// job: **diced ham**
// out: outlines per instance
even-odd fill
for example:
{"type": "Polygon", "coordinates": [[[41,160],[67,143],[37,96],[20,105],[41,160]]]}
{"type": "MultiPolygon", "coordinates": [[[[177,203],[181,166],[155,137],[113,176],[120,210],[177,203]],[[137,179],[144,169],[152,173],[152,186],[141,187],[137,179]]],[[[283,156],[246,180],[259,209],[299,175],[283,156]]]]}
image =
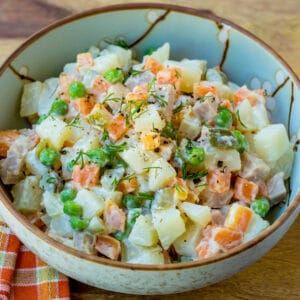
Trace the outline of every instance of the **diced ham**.
{"type": "Polygon", "coordinates": [[[244,153],[242,156],[242,168],[239,173],[240,176],[251,181],[256,182],[260,180],[263,180],[267,178],[270,172],[270,168],[264,161],[253,154],[248,153],[244,153]]]}
{"type": "Polygon", "coordinates": [[[16,130],[3,130],[5,131],[0,131],[0,157],[6,157],[8,151],[11,146],[19,136],[21,134],[16,130]]]}
{"type": "Polygon", "coordinates": [[[139,86],[148,85],[150,81],[154,78],[154,74],[149,71],[144,71],[139,74],[135,75],[131,75],[126,81],[125,84],[131,91],[133,90],[135,86],[139,86]]]}
{"type": "Polygon", "coordinates": [[[271,206],[273,206],[286,199],[287,193],[286,188],[284,182],[284,173],[282,172],[278,172],[280,173],[275,174],[267,183],[268,196],[270,201],[271,206]]]}
{"type": "Polygon", "coordinates": [[[234,198],[241,201],[246,203],[249,204],[255,199],[258,193],[259,189],[257,184],[244,178],[238,177],[236,180],[234,190],[234,198]]]}
{"type": "Polygon", "coordinates": [[[86,165],[82,168],[78,165],[74,166],[72,174],[73,186],[78,189],[83,188],[89,188],[94,186],[98,184],[99,180],[100,168],[93,164],[89,164],[91,165],[86,165]]]}
{"type": "Polygon", "coordinates": [[[121,245],[119,241],[112,237],[107,235],[102,235],[97,237],[97,240],[95,245],[95,249],[101,254],[113,260],[117,260],[120,255],[121,251],[121,245]]]}
{"type": "Polygon", "coordinates": [[[221,193],[211,192],[210,190],[206,189],[200,194],[200,199],[202,199],[204,200],[204,204],[212,208],[220,208],[224,206],[225,205],[229,204],[233,196],[233,190],[231,189],[226,192],[221,193]]]}
{"type": "Polygon", "coordinates": [[[124,231],[125,229],[125,225],[126,217],[124,212],[121,208],[120,209],[116,203],[111,202],[106,205],[106,206],[103,213],[104,217],[104,221],[107,228],[110,233],[118,231],[124,231]]]}
{"type": "Polygon", "coordinates": [[[212,220],[212,224],[218,226],[223,226],[225,221],[226,215],[219,209],[213,209],[211,210],[212,220]]]}
{"type": "Polygon", "coordinates": [[[205,97],[207,98],[203,101],[197,101],[194,106],[193,109],[194,112],[196,116],[198,116],[202,121],[207,122],[212,122],[216,116],[217,114],[219,102],[213,95],[210,97],[205,97]]]}
{"type": "Polygon", "coordinates": [[[25,176],[24,172],[25,158],[27,154],[36,144],[36,139],[33,138],[33,134],[34,130],[24,130],[22,134],[18,136],[12,144],[7,152],[6,158],[1,161],[0,169],[0,173],[2,181],[6,184],[15,184],[21,180],[25,176]]]}
{"type": "MultiPolygon", "coordinates": [[[[176,91],[173,85],[169,84],[166,84],[162,85],[156,84],[154,87],[154,92],[155,94],[166,102],[166,105],[160,107],[160,110],[164,117],[167,121],[171,121],[171,117],[172,119],[174,105],[176,101],[176,91]]],[[[157,101],[154,96],[150,97],[149,102],[153,102],[156,103],[159,101],[157,101]]]]}
{"type": "Polygon", "coordinates": [[[211,192],[222,193],[229,191],[231,182],[231,172],[225,171],[216,170],[212,171],[209,171],[207,177],[208,188],[211,192]]]}

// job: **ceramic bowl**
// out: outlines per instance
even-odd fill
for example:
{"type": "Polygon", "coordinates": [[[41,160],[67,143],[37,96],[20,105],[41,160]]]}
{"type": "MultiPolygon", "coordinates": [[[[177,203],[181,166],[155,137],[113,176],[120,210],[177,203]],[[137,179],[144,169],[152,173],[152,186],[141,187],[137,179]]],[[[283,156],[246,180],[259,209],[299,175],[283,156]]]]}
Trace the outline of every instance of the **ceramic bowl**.
{"type": "MultiPolygon", "coordinates": [[[[163,4],[126,4],[96,9],[66,18],[42,30],[30,38],[11,55],[0,69],[0,128],[20,128],[27,123],[19,117],[19,102],[23,84],[28,80],[41,80],[58,75],[64,64],[74,61],[77,53],[85,51],[90,45],[97,44],[105,38],[124,37],[139,54],[149,47],[157,47],[168,41],[171,45],[173,59],[190,58],[200,58],[208,61],[209,66],[219,65],[228,75],[231,80],[241,85],[246,84],[251,88],[265,88],[270,96],[267,105],[273,122],[284,123],[291,138],[300,127],[300,87],[299,82],[291,68],[268,46],[251,34],[238,26],[209,12],[163,4]]],[[[274,246],[289,228],[299,213],[299,197],[298,190],[300,178],[300,153],[295,149],[296,157],[290,182],[288,182],[289,196],[285,202],[273,209],[271,216],[272,225],[256,238],[224,254],[196,262],[167,265],[133,265],[84,254],[58,243],[33,226],[12,207],[10,195],[2,184],[1,191],[0,212],[4,219],[25,245],[50,265],[69,276],[87,284],[113,291],[136,294],[163,294],[180,292],[200,288],[227,278],[257,260],[274,246]]]]}

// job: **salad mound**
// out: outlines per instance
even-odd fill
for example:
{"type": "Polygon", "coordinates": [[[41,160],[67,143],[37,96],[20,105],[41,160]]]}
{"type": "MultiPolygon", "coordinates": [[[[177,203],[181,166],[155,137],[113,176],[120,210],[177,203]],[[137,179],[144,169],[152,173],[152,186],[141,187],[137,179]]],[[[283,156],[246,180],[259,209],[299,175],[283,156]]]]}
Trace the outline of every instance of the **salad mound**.
{"type": "Polygon", "coordinates": [[[203,259],[229,250],[252,239],[270,225],[266,218],[271,207],[286,199],[287,193],[285,181],[290,175],[293,159],[293,151],[284,124],[271,124],[266,108],[266,93],[262,90],[252,90],[229,81],[219,67],[207,68],[207,61],[195,59],[169,60],[170,46],[167,42],[158,49],[149,49],[140,62],[135,59],[124,41],[118,45],[107,43],[103,49],[92,46],[87,52],[78,54],[76,62],[66,64],[58,77],[25,84],[21,102],[20,115],[31,122],[31,129],[0,131],[1,178],[4,183],[12,186],[13,205],[33,223],[55,240],[83,252],[130,263],[155,264],[182,262],[203,259]]]}

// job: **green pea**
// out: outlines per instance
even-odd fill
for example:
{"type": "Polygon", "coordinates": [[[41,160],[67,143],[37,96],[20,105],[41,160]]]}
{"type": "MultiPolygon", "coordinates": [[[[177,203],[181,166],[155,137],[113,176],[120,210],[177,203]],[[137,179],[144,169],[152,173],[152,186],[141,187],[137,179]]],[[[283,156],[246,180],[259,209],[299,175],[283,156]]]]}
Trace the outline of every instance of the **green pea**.
{"type": "Polygon", "coordinates": [[[251,204],[251,208],[254,212],[262,217],[265,217],[269,211],[270,209],[270,204],[268,199],[263,197],[262,197],[255,199],[251,204]]]}
{"type": "Polygon", "coordinates": [[[123,82],[124,78],[124,75],[121,69],[117,68],[116,69],[112,69],[105,72],[104,75],[103,75],[106,80],[113,84],[119,82],[123,82]]]}
{"type": "Polygon", "coordinates": [[[91,162],[92,162],[99,165],[100,167],[104,167],[109,161],[108,155],[106,153],[103,149],[99,148],[95,149],[92,149],[87,151],[86,154],[91,162]]]}
{"type": "Polygon", "coordinates": [[[83,211],[82,207],[78,204],[73,201],[68,201],[64,203],[64,205],[63,210],[65,214],[72,216],[81,216],[83,211]]]}
{"type": "Polygon", "coordinates": [[[54,101],[51,107],[50,113],[53,113],[59,115],[63,115],[67,114],[68,110],[68,106],[66,102],[65,101],[61,99],[58,99],[54,101]]]}
{"type": "Polygon", "coordinates": [[[215,119],[215,122],[218,127],[227,128],[233,127],[232,126],[232,121],[233,123],[232,116],[232,115],[230,111],[226,108],[221,108],[218,113],[215,119]]]}
{"type": "Polygon", "coordinates": [[[123,197],[122,202],[123,206],[127,208],[128,209],[137,208],[141,207],[141,203],[140,199],[137,196],[129,194],[123,197]]]}
{"type": "Polygon", "coordinates": [[[233,131],[232,132],[232,136],[235,137],[236,141],[236,147],[235,145],[236,150],[242,153],[248,149],[249,148],[249,144],[246,138],[240,131],[236,130],[235,130],[233,131]]]}
{"type": "Polygon", "coordinates": [[[187,158],[187,162],[192,165],[195,166],[200,164],[204,161],[205,157],[205,152],[203,148],[202,147],[198,147],[194,146],[188,151],[187,158]]]}
{"type": "Polygon", "coordinates": [[[71,83],[68,88],[68,92],[71,98],[73,99],[83,97],[87,94],[86,88],[85,88],[84,84],[78,81],[75,81],[71,83]]]}
{"type": "Polygon", "coordinates": [[[49,117],[47,116],[49,115],[44,114],[40,116],[37,121],[36,124],[40,124],[49,117]]]}
{"type": "Polygon", "coordinates": [[[151,47],[150,47],[146,49],[144,53],[144,55],[149,55],[153,54],[154,51],[155,53],[156,49],[157,48],[151,47]]]}
{"type": "Polygon", "coordinates": [[[71,188],[67,189],[64,189],[60,194],[60,198],[62,202],[65,202],[74,200],[77,194],[77,191],[73,189],[69,189],[71,188]]]}
{"type": "Polygon", "coordinates": [[[45,148],[40,152],[39,157],[40,161],[46,166],[51,167],[59,160],[60,156],[59,152],[51,148],[45,148]]]}
{"type": "Polygon", "coordinates": [[[87,228],[89,224],[89,220],[80,218],[81,217],[76,216],[72,216],[70,219],[70,223],[72,228],[77,231],[81,231],[87,228]]]}

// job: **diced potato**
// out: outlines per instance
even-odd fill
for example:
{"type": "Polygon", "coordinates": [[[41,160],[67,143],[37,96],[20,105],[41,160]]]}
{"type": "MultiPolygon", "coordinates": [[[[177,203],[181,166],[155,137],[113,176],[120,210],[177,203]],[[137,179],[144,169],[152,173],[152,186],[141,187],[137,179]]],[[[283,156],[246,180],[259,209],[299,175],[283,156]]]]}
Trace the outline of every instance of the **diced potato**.
{"type": "Polygon", "coordinates": [[[164,258],[163,253],[161,247],[157,246],[153,247],[144,247],[136,245],[127,240],[123,243],[122,252],[122,261],[125,262],[131,263],[148,264],[164,264],[164,258]]]}
{"type": "Polygon", "coordinates": [[[201,237],[201,232],[203,228],[203,227],[196,224],[187,224],[185,233],[184,233],[179,237],[175,240],[173,244],[177,253],[180,255],[182,255],[194,258],[198,256],[197,255],[196,248],[200,241],[201,237]]]}
{"type": "Polygon", "coordinates": [[[70,137],[68,141],[72,144],[76,143],[78,140],[85,136],[88,136],[92,130],[91,126],[83,119],[80,118],[78,122],[78,126],[74,126],[70,127],[70,131],[71,131],[70,137]]]}
{"type": "Polygon", "coordinates": [[[68,238],[72,238],[73,236],[73,232],[74,232],[70,224],[70,217],[64,214],[62,214],[51,219],[49,231],[57,234],[60,236],[68,238]]]}
{"type": "Polygon", "coordinates": [[[169,59],[170,51],[170,44],[168,43],[164,43],[161,47],[157,48],[151,55],[143,57],[145,61],[148,57],[151,57],[158,61],[158,62],[162,64],[169,59]]]}
{"type": "Polygon", "coordinates": [[[165,121],[163,120],[162,119],[157,111],[158,110],[150,109],[140,114],[134,121],[134,128],[136,132],[148,132],[154,130],[152,129],[162,130],[165,126],[165,121]]]}
{"type": "Polygon", "coordinates": [[[154,199],[152,202],[151,209],[152,211],[169,209],[170,208],[176,208],[177,203],[178,205],[178,201],[174,196],[174,192],[173,188],[164,188],[166,189],[161,189],[156,192],[155,195],[154,199]]]}
{"type": "Polygon", "coordinates": [[[63,212],[63,204],[61,200],[60,199],[58,194],[50,193],[52,192],[45,191],[43,195],[43,204],[47,213],[50,217],[55,217],[61,215],[63,212]]]}
{"type": "Polygon", "coordinates": [[[205,73],[206,69],[206,66],[207,62],[202,60],[195,60],[183,59],[181,62],[169,60],[164,62],[164,65],[168,67],[175,68],[179,70],[181,74],[180,89],[182,92],[186,92],[188,93],[193,92],[193,87],[194,83],[198,83],[201,79],[205,73]]]}
{"type": "Polygon", "coordinates": [[[203,228],[207,226],[211,221],[212,220],[211,209],[210,207],[196,204],[188,202],[183,202],[180,206],[180,208],[188,217],[191,221],[197,224],[203,228]]]}
{"type": "Polygon", "coordinates": [[[90,232],[94,234],[99,233],[104,233],[105,231],[105,226],[103,220],[97,216],[94,216],[90,221],[88,226],[87,229],[90,232]]]}
{"type": "Polygon", "coordinates": [[[61,149],[65,141],[69,140],[71,136],[71,132],[70,129],[65,122],[59,119],[52,116],[50,116],[40,124],[36,126],[36,131],[40,138],[45,139],[48,141],[49,145],[57,150],[61,149]]]}
{"type": "Polygon", "coordinates": [[[98,133],[94,131],[90,131],[90,132],[79,139],[75,144],[73,148],[78,151],[81,150],[85,152],[92,149],[98,148],[100,145],[100,140],[99,135],[98,133]]]}
{"type": "Polygon", "coordinates": [[[221,83],[214,83],[215,88],[216,86],[218,96],[219,98],[224,99],[233,100],[234,96],[234,94],[232,90],[226,85],[221,83]]]}
{"type": "Polygon", "coordinates": [[[14,207],[22,213],[27,214],[36,212],[40,210],[41,206],[42,191],[39,186],[39,177],[35,176],[27,176],[25,179],[17,183],[12,189],[12,193],[14,200],[14,207]]]}
{"type": "Polygon", "coordinates": [[[83,218],[91,219],[95,216],[100,216],[102,213],[104,209],[104,199],[98,196],[93,192],[85,189],[81,189],[77,194],[75,199],[74,200],[77,204],[81,205],[83,209],[83,218]]]}
{"type": "Polygon", "coordinates": [[[119,207],[121,204],[122,194],[123,193],[119,191],[115,191],[111,189],[106,189],[102,187],[95,187],[91,190],[99,196],[103,198],[104,198],[105,201],[110,201],[115,202],[119,207]]]}
{"type": "Polygon", "coordinates": [[[273,124],[264,128],[257,133],[254,137],[254,144],[255,152],[263,159],[268,163],[277,161],[288,149],[290,145],[288,136],[285,128],[283,124],[273,124]]]}
{"type": "Polygon", "coordinates": [[[126,162],[133,171],[137,173],[141,173],[145,171],[145,168],[149,168],[153,163],[155,159],[155,158],[141,148],[141,147],[138,146],[134,148],[129,148],[126,150],[120,153],[121,158],[126,162]]]}
{"type": "Polygon", "coordinates": [[[152,246],[157,245],[158,241],[158,238],[157,233],[152,223],[151,218],[152,217],[140,215],[137,219],[128,238],[130,242],[131,242],[138,245],[148,247],[152,246]]]}
{"type": "Polygon", "coordinates": [[[103,50],[100,56],[94,59],[94,65],[91,69],[96,71],[101,74],[102,74],[111,69],[117,68],[121,68],[122,67],[119,61],[118,57],[115,53],[111,53],[107,52],[103,53],[102,54],[103,50]]]}
{"type": "Polygon", "coordinates": [[[265,229],[270,225],[269,222],[261,218],[259,215],[255,214],[253,215],[252,221],[247,231],[245,232],[243,242],[246,242],[256,237],[259,233],[265,229]]]}
{"type": "Polygon", "coordinates": [[[43,87],[42,92],[40,96],[38,108],[38,113],[39,115],[48,114],[51,108],[52,104],[55,100],[57,96],[57,92],[58,88],[59,80],[58,78],[49,78],[43,83],[43,87]]]}
{"type": "Polygon", "coordinates": [[[118,60],[119,66],[121,68],[125,68],[129,66],[131,62],[132,56],[132,51],[129,49],[125,49],[121,47],[114,45],[110,44],[112,45],[108,45],[105,50],[102,51],[104,52],[108,51],[108,52],[116,55],[118,60]]]}
{"type": "Polygon", "coordinates": [[[284,179],[286,179],[290,176],[293,165],[293,162],[295,154],[292,148],[292,146],[290,146],[286,152],[276,161],[273,164],[272,162],[271,170],[271,174],[269,175],[273,176],[278,173],[281,172],[285,173],[284,174],[284,179]]]}
{"type": "Polygon", "coordinates": [[[152,213],[153,221],[154,226],[158,234],[161,244],[164,249],[168,249],[173,242],[181,235],[185,232],[185,224],[183,219],[180,214],[179,210],[173,208],[163,210],[158,210],[152,213]]]}
{"type": "Polygon", "coordinates": [[[237,171],[241,169],[241,161],[239,152],[233,149],[224,150],[211,147],[206,153],[206,157],[204,163],[207,169],[210,170],[214,170],[217,168],[219,160],[220,161],[224,162],[222,166],[225,167],[229,171],[237,171]]]}
{"type": "Polygon", "coordinates": [[[39,101],[42,91],[43,87],[43,83],[36,81],[37,82],[28,83],[24,85],[23,96],[22,94],[21,103],[20,116],[23,117],[27,117],[32,115],[38,112],[39,101]]]}
{"type": "Polygon", "coordinates": [[[153,191],[156,191],[167,186],[176,176],[176,172],[174,168],[165,160],[162,158],[160,158],[153,163],[149,172],[149,189],[153,191]]]}
{"type": "Polygon", "coordinates": [[[253,110],[251,105],[249,101],[246,99],[239,103],[239,104],[236,109],[236,112],[238,116],[238,124],[237,126],[240,131],[249,131],[256,130],[255,118],[253,114],[253,110]]]}
{"type": "Polygon", "coordinates": [[[255,125],[257,129],[261,129],[269,125],[270,123],[268,116],[268,114],[264,104],[262,103],[257,103],[252,109],[255,122],[255,125]]]}
{"type": "Polygon", "coordinates": [[[108,189],[114,190],[115,186],[115,183],[119,181],[123,176],[125,171],[123,167],[119,167],[121,168],[110,169],[106,169],[101,178],[101,184],[105,189],[110,190],[108,189]]]}
{"type": "Polygon", "coordinates": [[[25,159],[26,168],[31,174],[41,176],[46,173],[47,173],[48,169],[44,164],[42,164],[37,155],[37,148],[34,148],[34,149],[28,152],[25,159]]]}
{"type": "Polygon", "coordinates": [[[101,104],[97,103],[94,107],[90,113],[87,117],[88,122],[92,125],[96,125],[97,126],[102,127],[108,124],[113,118],[112,114],[107,110],[103,104],[101,104]]]}
{"type": "Polygon", "coordinates": [[[189,113],[185,113],[179,127],[178,132],[181,137],[183,137],[188,138],[193,140],[194,139],[200,134],[201,130],[201,123],[200,119],[191,112],[187,112],[189,113]]]}

